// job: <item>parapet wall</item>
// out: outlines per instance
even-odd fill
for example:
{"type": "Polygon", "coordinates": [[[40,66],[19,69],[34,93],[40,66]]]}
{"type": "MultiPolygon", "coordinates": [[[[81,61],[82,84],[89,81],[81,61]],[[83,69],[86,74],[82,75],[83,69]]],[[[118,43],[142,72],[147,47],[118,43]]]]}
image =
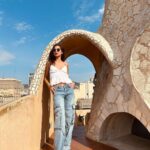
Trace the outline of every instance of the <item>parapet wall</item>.
{"type": "Polygon", "coordinates": [[[6,105],[0,107],[0,150],[39,150],[41,139],[41,134],[42,118],[42,114],[41,93],[39,90],[38,95],[34,96],[32,95],[26,96],[6,105]]]}

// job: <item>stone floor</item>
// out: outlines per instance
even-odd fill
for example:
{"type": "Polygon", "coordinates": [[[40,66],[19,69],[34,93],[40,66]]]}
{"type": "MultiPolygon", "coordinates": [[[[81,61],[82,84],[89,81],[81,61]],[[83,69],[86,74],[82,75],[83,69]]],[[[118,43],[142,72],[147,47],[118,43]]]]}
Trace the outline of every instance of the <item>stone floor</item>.
{"type": "MultiPolygon", "coordinates": [[[[73,138],[71,148],[71,150],[118,150],[116,149],[111,147],[103,144],[101,143],[96,142],[86,138],[85,136],[84,127],[82,126],[77,126],[79,127],[75,127],[73,133],[73,138]]],[[[42,150],[51,150],[55,149],[53,147],[53,139],[50,139],[49,141],[42,150]]]]}
{"type": "Polygon", "coordinates": [[[138,137],[134,135],[127,135],[125,136],[108,141],[110,142],[106,144],[108,144],[118,148],[118,150],[150,150],[150,140],[138,137]]]}
{"type": "Polygon", "coordinates": [[[85,137],[84,127],[82,126],[77,126],[79,127],[75,127],[73,133],[72,148],[72,150],[118,150],[114,148],[103,144],[101,143],[96,142],[89,139],[85,137]]]}

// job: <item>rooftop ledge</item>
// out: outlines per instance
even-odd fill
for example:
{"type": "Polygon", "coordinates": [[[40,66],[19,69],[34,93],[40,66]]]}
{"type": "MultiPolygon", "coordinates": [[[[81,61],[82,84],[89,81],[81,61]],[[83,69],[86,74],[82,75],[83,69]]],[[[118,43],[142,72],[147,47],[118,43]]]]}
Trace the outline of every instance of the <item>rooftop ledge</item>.
{"type": "Polygon", "coordinates": [[[28,95],[23,97],[22,97],[9,103],[5,104],[1,106],[0,107],[0,115],[1,115],[6,112],[7,112],[12,109],[16,107],[17,105],[18,107],[21,103],[25,102],[25,99],[32,99],[30,98],[34,96],[32,95],[28,95]]]}

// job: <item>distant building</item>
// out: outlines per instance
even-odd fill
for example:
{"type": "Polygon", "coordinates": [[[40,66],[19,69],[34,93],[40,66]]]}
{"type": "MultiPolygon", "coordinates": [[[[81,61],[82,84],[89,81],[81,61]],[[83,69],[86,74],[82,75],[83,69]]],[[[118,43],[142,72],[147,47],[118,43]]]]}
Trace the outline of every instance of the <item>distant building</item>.
{"type": "Polygon", "coordinates": [[[77,109],[91,109],[92,99],[78,99],[77,102],[77,109]]]}
{"type": "Polygon", "coordinates": [[[83,101],[84,100],[90,100],[88,101],[92,100],[93,96],[93,91],[94,93],[93,86],[94,88],[93,78],[90,78],[88,81],[84,82],[78,83],[78,85],[76,85],[74,90],[76,103],[77,105],[77,101],[82,99],[82,103],[83,101]]]}
{"type": "Polygon", "coordinates": [[[90,114],[92,101],[93,99],[94,88],[95,84],[94,85],[95,77],[91,77],[88,81],[79,83],[75,83],[74,93],[75,93],[76,110],[76,115],[75,124],[78,125],[83,125],[87,124],[88,115],[90,114]]]}
{"type": "Polygon", "coordinates": [[[23,89],[23,84],[22,86],[21,81],[11,78],[0,78],[0,96],[8,97],[10,96],[17,97],[21,97],[21,93],[23,89]]]}
{"type": "Polygon", "coordinates": [[[29,85],[27,84],[23,84],[24,88],[22,92],[21,96],[24,96],[29,95],[29,85]]]}
{"type": "Polygon", "coordinates": [[[21,85],[21,81],[11,78],[0,78],[0,105],[3,103],[9,102],[14,100],[20,98],[23,90],[24,88],[22,84],[21,85]]]}
{"type": "Polygon", "coordinates": [[[30,86],[34,76],[34,73],[29,73],[29,86],[30,86]]]}

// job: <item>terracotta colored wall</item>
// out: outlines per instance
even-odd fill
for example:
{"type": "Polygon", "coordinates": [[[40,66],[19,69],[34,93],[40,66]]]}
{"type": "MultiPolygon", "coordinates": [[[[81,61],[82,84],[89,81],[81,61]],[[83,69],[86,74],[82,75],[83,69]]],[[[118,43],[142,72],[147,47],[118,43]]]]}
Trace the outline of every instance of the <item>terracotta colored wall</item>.
{"type": "Polygon", "coordinates": [[[43,103],[42,92],[42,84],[41,84],[37,95],[35,96],[30,95],[22,98],[14,102],[0,108],[0,150],[39,150],[41,142],[43,142],[48,133],[48,127],[45,126],[45,123],[48,119],[49,114],[47,113],[48,107],[49,106],[45,107],[48,96],[45,93],[45,100],[43,103]],[[43,120],[42,116],[45,115],[44,119],[43,120]],[[47,107],[47,110],[46,111],[46,107],[47,107]]]}

